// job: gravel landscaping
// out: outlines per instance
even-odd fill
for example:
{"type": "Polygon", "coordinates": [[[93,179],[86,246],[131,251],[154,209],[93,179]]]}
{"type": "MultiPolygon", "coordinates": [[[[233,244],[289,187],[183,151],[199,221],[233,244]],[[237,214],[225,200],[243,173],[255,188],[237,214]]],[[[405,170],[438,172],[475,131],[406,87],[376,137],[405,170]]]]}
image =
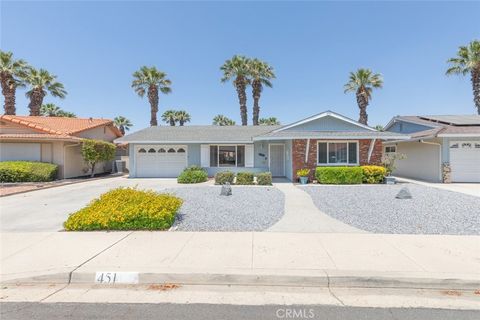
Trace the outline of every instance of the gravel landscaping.
{"type": "Polygon", "coordinates": [[[162,192],[169,192],[174,194],[183,199],[184,203],[179,212],[173,227],[180,231],[262,231],[268,228],[280,220],[284,213],[284,194],[280,191],[273,187],[244,187],[236,186],[232,187],[232,196],[220,196],[221,186],[207,186],[205,187],[185,187],[173,189],[162,190],[162,192]]]}
{"type": "Polygon", "coordinates": [[[325,213],[352,226],[374,233],[418,234],[480,235],[480,198],[459,193],[413,184],[399,184],[397,185],[369,185],[347,186],[310,186],[302,187],[312,198],[316,206],[325,213]],[[395,199],[396,195],[402,187],[407,187],[412,195],[413,199],[395,199]]]}

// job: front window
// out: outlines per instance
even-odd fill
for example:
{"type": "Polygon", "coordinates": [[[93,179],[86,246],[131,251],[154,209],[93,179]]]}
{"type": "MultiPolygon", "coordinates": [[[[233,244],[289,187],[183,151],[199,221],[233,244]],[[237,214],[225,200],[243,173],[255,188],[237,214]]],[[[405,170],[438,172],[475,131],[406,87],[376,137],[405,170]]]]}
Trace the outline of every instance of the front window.
{"type": "Polygon", "coordinates": [[[318,142],[318,164],[323,165],[358,165],[358,142],[318,142]]]}
{"type": "Polygon", "coordinates": [[[245,167],[245,145],[210,145],[210,167],[245,167]]]}
{"type": "Polygon", "coordinates": [[[386,146],[385,149],[385,153],[396,153],[396,146],[386,146]]]}

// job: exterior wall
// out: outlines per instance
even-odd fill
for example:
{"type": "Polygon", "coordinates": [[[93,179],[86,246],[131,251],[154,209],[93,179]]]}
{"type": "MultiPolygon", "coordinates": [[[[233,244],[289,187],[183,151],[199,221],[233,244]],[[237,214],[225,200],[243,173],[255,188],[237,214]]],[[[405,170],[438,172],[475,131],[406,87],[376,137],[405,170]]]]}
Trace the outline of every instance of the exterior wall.
{"type": "Polygon", "coordinates": [[[359,126],[330,116],[326,116],[291,128],[284,130],[287,131],[346,131],[370,131],[367,129],[359,126]]]}
{"type": "MultiPolygon", "coordinates": [[[[262,172],[269,171],[269,143],[285,143],[286,159],[286,176],[291,180],[291,153],[292,155],[291,146],[291,141],[285,141],[260,141],[254,143],[254,167],[207,167],[206,169],[209,175],[214,177],[215,173],[228,170],[234,172],[262,172]]],[[[195,165],[200,166],[201,164],[201,144],[187,144],[187,161],[189,166],[195,165]]],[[[134,151],[137,145],[135,144],[129,144],[129,176],[133,178],[137,176],[135,163],[136,161],[136,154],[134,151]]],[[[163,143],[157,145],[169,145],[164,143],[163,143]]],[[[171,145],[179,145],[178,143],[171,145]]],[[[152,146],[156,144],[148,144],[152,146]]]]}
{"type": "MultiPolygon", "coordinates": [[[[442,182],[441,173],[441,150],[441,146],[423,143],[415,141],[411,141],[409,142],[402,142],[396,143],[396,153],[403,154],[407,157],[401,160],[397,160],[395,164],[396,169],[394,170],[393,174],[397,176],[423,180],[431,182],[442,182]]],[[[441,142],[437,139],[430,139],[429,142],[441,142]]],[[[385,144],[389,146],[393,144],[385,144]]]]}
{"type": "Polygon", "coordinates": [[[435,127],[431,127],[413,123],[401,121],[397,121],[386,131],[393,132],[407,134],[427,130],[434,128],[435,127]]]}
{"type": "MultiPolygon", "coordinates": [[[[71,178],[90,175],[90,170],[87,163],[84,162],[81,151],[81,145],[75,144],[66,144],[64,150],[64,155],[65,159],[64,164],[64,178],[71,178]]],[[[112,168],[112,162],[101,162],[96,164],[95,170],[95,174],[111,172],[112,168]]]]}
{"type": "MultiPolygon", "coordinates": [[[[317,143],[323,141],[333,141],[331,140],[323,140],[311,139],[310,141],[308,153],[308,159],[305,163],[305,158],[307,142],[307,139],[294,139],[292,143],[292,157],[293,161],[292,166],[292,181],[297,181],[296,171],[303,168],[307,168],[310,169],[310,179],[314,179],[315,170],[318,165],[317,162],[317,143]]],[[[363,140],[358,140],[359,144],[358,146],[359,160],[360,165],[373,164],[380,165],[383,152],[382,144],[381,140],[376,140],[372,152],[370,161],[368,161],[368,151],[370,147],[371,141],[370,139],[361,139],[363,140]]],[[[337,140],[335,141],[342,142],[342,140],[337,140]]]]}
{"type": "Polygon", "coordinates": [[[109,126],[103,126],[99,127],[88,130],[83,131],[75,135],[81,138],[91,139],[102,140],[110,142],[111,142],[118,137],[115,134],[109,126]]]}

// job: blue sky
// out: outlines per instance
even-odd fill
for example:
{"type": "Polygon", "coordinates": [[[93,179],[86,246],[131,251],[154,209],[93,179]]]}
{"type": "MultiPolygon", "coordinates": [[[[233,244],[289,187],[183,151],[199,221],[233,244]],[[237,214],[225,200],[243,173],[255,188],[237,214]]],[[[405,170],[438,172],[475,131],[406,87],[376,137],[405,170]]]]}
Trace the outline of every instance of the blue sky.
{"type": "MultiPolygon", "coordinates": [[[[99,117],[112,118],[118,115],[126,116],[135,124],[134,131],[149,125],[149,100],[138,97],[130,87],[133,72],[143,65],[154,65],[166,72],[173,83],[173,93],[160,97],[160,114],[168,108],[185,109],[191,114],[193,124],[209,124],[213,116],[222,113],[240,122],[239,109],[235,90],[231,84],[221,84],[219,66],[234,54],[241,54],[262,59],[274,66],[277,76],[273,89],[266,89],[261,100],[261,116],[277,116],[284,124],[329,109],[357,119],[358,111],[354,94],[343,94],[343,84],[347,81],[349,72],[361,67],[367,67],[384,75],[384,88],[375,92],[368,110],[370,125],[385,124],[393,116],[399,114],[471,114],[475,112],[469,77],[445,77],[446,60],[456,53],[458,46],[480,37],[480,2],[215,2],[128,2],[124,1],[42,2],[1,2],[1,50],[13,51],[16,57],[26,59],[32,66],[45,68],[57,75],[69,93],[66,99],[60,100],[47,96],[44,102],[52,102],[82,117],[99,117]]],[[[17,94],[17,114],[27,114],[27,102],[21,89],[17,94]]],[[[252,102],[249,95],[249,123],[252,102]]]]}

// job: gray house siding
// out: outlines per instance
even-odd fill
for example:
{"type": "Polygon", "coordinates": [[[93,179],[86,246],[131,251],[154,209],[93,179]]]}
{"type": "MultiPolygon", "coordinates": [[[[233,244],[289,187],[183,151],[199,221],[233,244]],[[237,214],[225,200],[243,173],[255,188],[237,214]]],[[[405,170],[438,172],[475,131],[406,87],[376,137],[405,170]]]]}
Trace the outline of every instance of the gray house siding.
{"type": "Polygon", "coordinates": [[[426,126],[398,120],[398,121],[393,124],[387,131],[392,132],[407,134],[413,133],[426,130],[432,129],[433,127],[426,126]]]}
{"type": "Polygon", "coordinates": [[[367,129],[360,127],[357,125],[346,122],[331,116],[327,116],[319,119],[313,120],[309,122],[284,130],[287,131],[348,131],[371,131],[367,129]]]}

